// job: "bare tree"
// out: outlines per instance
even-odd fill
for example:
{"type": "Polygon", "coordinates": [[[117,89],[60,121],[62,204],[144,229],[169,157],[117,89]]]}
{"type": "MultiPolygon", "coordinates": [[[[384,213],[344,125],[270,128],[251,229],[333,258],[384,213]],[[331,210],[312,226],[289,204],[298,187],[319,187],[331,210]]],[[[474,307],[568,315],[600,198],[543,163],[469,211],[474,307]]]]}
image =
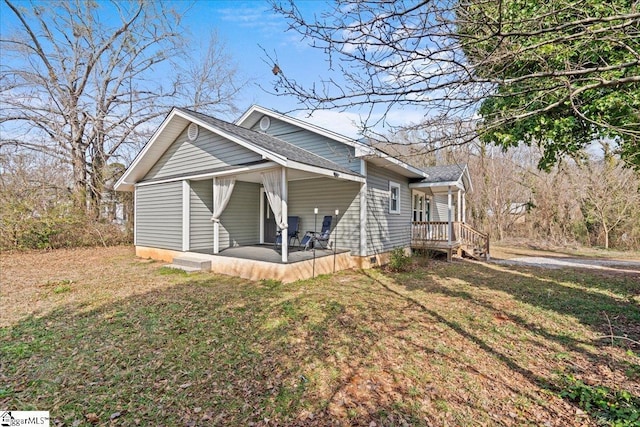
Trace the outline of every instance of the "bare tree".
{"type": "Polygon", "coordinates": [[[613,156],[607,144],[603,144],[604,157],[600,159],[587,158],[578,164],[572,176],[576,197],[580,201],[585,224],[598,240],[602,237],[601,243],[607,250],[610,245],[611,235],[621,229],[631,231],[638,227],[638,213],[640,209],[640,179],[634,171],[625,169],[618,159],[613,156]]]}
{"type": "Polygon", "coordinates": [[[181,60],[176,69],[177,73],[177,93],[194,110],[227,115],[239,113],[234,101],[239,93],[247,84],[246,80],[240,77],[234,61],[216,32],[213,32],[207,42],[206,46],[200,46],[194,57],[194,51],[184,51],[181,55],[181,60]]]}
{"type": "MultiPolygon", "coordinates": [[[[188,75],[177,82],[172,78],[173,62],[183,52],[184,42],[180,25],[181,14],[162,2],[135,1],[102,3],[78,0],[18,5],[6,0],[5,4],[20,24],[14,34],[1,36],[2,62],[0,69],[0,102],[2,106],[0,147],[14,146],[43,153],[67,162],[72,172],[76,208],[98,214],[105,181],[110,180],[108,164],[121,158],[130,146],[140,144],[150,133],[149,122],[165,114],[171,104],[180,103],[206,110],[220,103],[232,104],[235,89],[226,92],[222,89],[213,96],[202,95],[185,101],[179,89],[189,86],[189,78],[197,78],[196,86],[206,90],[212,75],[188,75]],[[231,98],[220,99],[221,93],[231,98]]],[[[234,87],[231,81],[234,71],[221,66],[215,69],[219,88],[234,87]]]]}
{"type": "Polygon", "coordinates": [[[615,138],[628,162],[640,166],[637,141],[640,136],[639,104],[640,72],[640,13],[637,1],[615,0],[604,4],[596,0],[568,0],[526,3],[500,0],[388,1],[338,0],[330,9],[320,15],[306,16],[291,2],[273,1],[273,8],[289,20],[291,30],[327,54],[329,70],[313,84],[299,83],[302,77],[287,73],[287,63],[274,66],[276,94],[294,95],[307,108],[364,108],[369,119],[362,130],[367,130],[384,120],[392,109],[411,106],[425,111],[423,120],[413,125],[427,130],[439,125],[449,131],[439,133],[441,146],[472,141],[478,134],[487,142],[495,142],[507,147],[522,144],[536,144],[544,148],[540,166],[548,169],[564,154],[577,152],[599,136],[615,138]]]}

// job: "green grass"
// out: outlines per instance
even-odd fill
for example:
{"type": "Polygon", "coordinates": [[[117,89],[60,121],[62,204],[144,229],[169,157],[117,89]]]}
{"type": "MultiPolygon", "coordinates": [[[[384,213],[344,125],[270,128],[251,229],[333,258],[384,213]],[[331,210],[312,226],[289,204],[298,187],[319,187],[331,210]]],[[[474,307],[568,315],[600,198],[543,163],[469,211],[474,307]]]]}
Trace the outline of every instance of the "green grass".
{"type": "MultiPolygon", "coordinates": [[[[96,306],[94,295],[84,287],[54,282],[56,286],[70,286],[72,291],[33,294],[50,309],[29,314],[30,303],[21,308],[27,313],[0,330],[0,408],[46,410],[66,425],[88,425],[87,414],[96,414],[101,425],[111,424],[110,414],[121,413],[113,423],[123,425],[249,425],[325,425],[335,422],[345,425],[445,425],[570,425],[583,423],[588,415],[575,412],[580,406],[565,378],[580,380],[580,393],[622,397],[632,404],[640,397],[638,349],[631,341],[600,339],[609,333],[608,317],[615,334],[639,340],[640,313],[637,276],[562,270],[544,270],[466,263],[432,263],[405,273],[347,272],[291,284],[272,281],[252,282],[209,274],[179,275],[153,264],[139,263],[132,267],[130,257],[105,259],[119,287],[131,286],[129,294],[104,298],[96,306]],[[136,293],[138,276],[155,283],[136,293]]],[[[69,273],[76,283],[85,280],[69,273]]],[[[603,417],[594,413],[590,422],[603,417]]]]}

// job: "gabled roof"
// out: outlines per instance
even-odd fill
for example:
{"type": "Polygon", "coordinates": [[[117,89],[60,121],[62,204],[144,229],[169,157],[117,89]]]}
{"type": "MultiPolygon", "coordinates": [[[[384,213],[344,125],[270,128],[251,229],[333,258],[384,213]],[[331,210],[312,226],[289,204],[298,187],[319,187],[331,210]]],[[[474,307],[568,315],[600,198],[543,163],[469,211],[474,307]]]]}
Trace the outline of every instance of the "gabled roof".
{"type": "Polygon", "coordinates": [[[410,185],[415,188],[424,187],[432,187],[430,188],[448,186],[464,186],[465,191],[472,191],[473,188],[468,169],[467,164],[453,164],[451,165],[433,166],[424,168],[428,176],[428,177],[418,181],[415,181],[410,185]]]}
{"type": "Polygon", "coordinates": [[[433,166],[425,168],[425,171],[428,171],[429,176],[420,182],[448,182],[455,181],[459,180],[462,176],[464,172],[467,167],[466,164],[453,164],[451,165],[433,166]]]}
{"type": "Polygon", "coordinates": [[[326,137],[353,147],[360,144],[359,142],[351,138],[302,120],[254,104],[235,122],[236,125],[248,128],[252,127],[265,115],[273,117],[290,124],[326,137]]]}
{"type": "Polygon", "coordinates": [[[313,166],[319,167],[353,175],[359,175],[359,174],[325,158],[317,155],[280,139],[264,133],[251,130],[236,125],[201,113],[182,108],[176,108],[186,113],[230,134],[234,135],[254,144],[259,147],[280,155],[290,160],[313,166]]]}
{"type": "Polygon", "coordinates": [[[280,165],[295,168],[300,165],[306,165],[312,170],[330,171],[362,178],[360,174],[345,168],[327,159],[296,146],[264,133],[256,132],[210,116],[183,108],[174,107],[116,184],[114,188],[121,191],[131,190],[135,184],[144,178],[144,177],[190,122],[193,122],[217,135],[221,136],[263,156],[264,160],[270,160],[280,165]]]}
{"type": "Polygon", "coordinates": [[[321,127],[293,117],[256,105],[252,105],[234,124],[247,128],[252,128],[264,115],[269,116],[303,129],[355,148],[355,153],[356,157],[364,158],[379,166],[388,168],[410,178],[423,178],[427,176],[422,170],[400,160],[378,149],[351,138],[321,127]]]}

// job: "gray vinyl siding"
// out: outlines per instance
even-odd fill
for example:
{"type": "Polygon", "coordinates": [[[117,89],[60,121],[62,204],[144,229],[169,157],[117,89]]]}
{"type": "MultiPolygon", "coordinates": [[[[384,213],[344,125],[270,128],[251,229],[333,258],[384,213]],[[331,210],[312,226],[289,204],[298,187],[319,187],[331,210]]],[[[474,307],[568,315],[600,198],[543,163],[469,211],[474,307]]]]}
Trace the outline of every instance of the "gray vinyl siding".
{"type": "Polygon", "coordinates": [[[228,204],[221,216],[220,221],[220,227],[219,244],[220,250],[231,247],[255,244],[259,243],[259,230],[260,212],[259,208],[260,192],[260,184],[237,181],[228,204]]]}
{"type": "MultiPolygon", "coordinates": [[[[220,250],[230,247],[255,244],[259,242],[259,201],[260,193],[258,184],[240,181],[236,181],[234,189],[228,204],[221,216],[220,223],[219,246],[220,250]]],[[[213,200],[212,179],[200,181],[191,181],[190,248],[195,251],[213,251],[213,222],[211,221],[213,200]]]]}
{"type": "MultiPolygon", "coordinates": [[[[266,133],[320,156],[332,161],[348,169],[356,172],[360,172],[360,160],[355,158],[355,149],[342,143],[271,117],[271,124],[266,133]]],[[[259,122],[251,129],[261,132],[259,122]]]]}
{"type": "Polygon", "coordinates": [[[338,180],[327,178],[320,178],[298,181],[289,182],[288,201],[288,216],[300,216],[300,240],[306,231],[320,231],[324,215],[335,215],[335,209],[340,210],[336,233],[335,216],[332,222],[332,234],[330,239],[333,243],[337,238],[337,249],[350,249],[353,255],[359,255],[360,227],[360,208],[359,198],[360,184],[356,182],[338,180]],[[318,208],[317,223],[314,227],[314,207],[318,208]]]}
{"type": "Polygon", "coordinates": [[[406,247],[410,245],[410,227],[412,216],[412,200],[407,178],[383,168],[367,163],[367,243],[368,255],[390,251],[397,247],[406,247]],[[400,214],[389,213],[389,180],[400,184],[400,214]]]}
{"type": "Polygon", "coordinates": [[[193,142],[188,140],[186,128],[178,137],[145,176],[144,180],[168,177],[186,173],[195,173],[232,165],[237,165],[262,160],[260,155],[231,141],[225,139],[211,132],[200,127],[198,138],[193,142]]]}
{"type": "Polygon", "coordinates": [[[213,248],[213,224],[211,220],[212,212],[213,197],[212,180],[206,180],[202,181],[191,181],[190,208],[190,250],[199,251],[211,251],[213,248]]]}
{"type": "Polygon", "coordinates": [[[182,250],[182,181],[136,187],[136,245],[174,250],[182,250]]]}
{"type": "MultiPolygon", "coordinates": [[[[448,221],[448,198],[447,194],[436,194],[432,197],[431,212],[431,221],[444,221],[444,222],[448,221]]],[[[452,197],[452,221],[455,220],[457,209],[456,211],[457,194],[453,192],[452,197]]]]}

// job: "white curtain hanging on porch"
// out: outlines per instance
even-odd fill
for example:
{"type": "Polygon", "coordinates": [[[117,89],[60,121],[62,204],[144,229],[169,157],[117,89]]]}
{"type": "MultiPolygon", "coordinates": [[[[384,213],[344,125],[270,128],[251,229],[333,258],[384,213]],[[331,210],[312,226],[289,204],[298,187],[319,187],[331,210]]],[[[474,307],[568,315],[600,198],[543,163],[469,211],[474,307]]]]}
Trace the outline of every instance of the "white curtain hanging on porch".
{"type": "Polygon", "coordinates": [[[216,177],[213,181],[213,211],[211,220],[217,223],[220,221],[220,217],[228,203],[234,188],[236,179],[235,177],[216,177]]]}
{"type": "Polygon", "coordinates": [[[283,218],[282,211],[283,190],[282,185],[282,170],[273,170],[271,171],[263,172],[261,175],[263,184],[268,201],[275,218],[276,224],[280,229],[287,229],[286,218],[283,218]]]}

